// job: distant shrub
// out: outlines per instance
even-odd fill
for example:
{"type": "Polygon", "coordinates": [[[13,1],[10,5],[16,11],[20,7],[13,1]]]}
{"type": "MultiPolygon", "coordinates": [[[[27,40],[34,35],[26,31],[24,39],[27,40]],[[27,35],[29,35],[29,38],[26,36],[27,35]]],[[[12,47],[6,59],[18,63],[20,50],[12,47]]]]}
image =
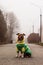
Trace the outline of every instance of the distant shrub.
{"type": "Polygon", "coordinates": [[[31,33],[28,37],[27,39],[28,43],[39,43],[40,41],[40,37],[38,33],[31,33]]]}

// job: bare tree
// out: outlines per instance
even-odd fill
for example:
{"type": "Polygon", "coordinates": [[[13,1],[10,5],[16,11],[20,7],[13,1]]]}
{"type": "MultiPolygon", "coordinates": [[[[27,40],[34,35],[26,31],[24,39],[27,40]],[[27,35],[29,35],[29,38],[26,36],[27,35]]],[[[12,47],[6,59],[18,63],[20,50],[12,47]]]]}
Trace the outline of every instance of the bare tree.
{"type": "Polygon", "coordinates": [[[15,39],[15,35],[19,29],[19,24],[18,24],[18,21],[16,17],[13,12],[9,12],[9,13],[8,12],[6,18],[8,22],[7,23],[9,23],[9,26],[8,26],[8,36],[9,36],[9,41],[12,41],[13,40],[13,36],[14,36],[15,39]],[[14,34],[14,35],[13,35],[14,34]]]}

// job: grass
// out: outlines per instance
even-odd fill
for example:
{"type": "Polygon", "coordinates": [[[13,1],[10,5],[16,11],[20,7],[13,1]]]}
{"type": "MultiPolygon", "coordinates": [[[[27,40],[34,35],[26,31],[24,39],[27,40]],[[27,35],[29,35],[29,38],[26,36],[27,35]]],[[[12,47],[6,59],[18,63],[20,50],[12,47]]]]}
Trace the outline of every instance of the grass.
{"type": "Polygon", "coordinates": [[[43,46],[43,43],[39,43],[39,45],[43,46]]]}

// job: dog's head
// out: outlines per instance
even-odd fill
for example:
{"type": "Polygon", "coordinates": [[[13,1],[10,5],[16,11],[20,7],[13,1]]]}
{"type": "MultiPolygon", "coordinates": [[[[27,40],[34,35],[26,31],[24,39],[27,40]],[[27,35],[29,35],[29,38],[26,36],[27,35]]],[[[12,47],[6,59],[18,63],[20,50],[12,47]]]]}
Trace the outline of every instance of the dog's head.
{"type": "Polygon", "coordinates": [[[22,41],[24,38],[25,34],[24,33],[22,34],[18,33],[15,35],[18,35],[18,41],[22,41]]]}

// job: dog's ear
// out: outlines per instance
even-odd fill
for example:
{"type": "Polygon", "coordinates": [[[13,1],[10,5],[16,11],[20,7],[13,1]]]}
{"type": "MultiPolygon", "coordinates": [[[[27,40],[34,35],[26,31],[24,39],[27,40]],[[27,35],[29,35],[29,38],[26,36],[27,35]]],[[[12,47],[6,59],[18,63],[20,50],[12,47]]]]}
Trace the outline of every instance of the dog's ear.
{"type": "Polygon", "coordinates": [[[17,35],[21,34],[19,33],[15,34],[17,35]]]}
{"type": "Polygon", "coordinates": [[[24,36],[25,36],[24,32],[23,35],[24,36]]]}

